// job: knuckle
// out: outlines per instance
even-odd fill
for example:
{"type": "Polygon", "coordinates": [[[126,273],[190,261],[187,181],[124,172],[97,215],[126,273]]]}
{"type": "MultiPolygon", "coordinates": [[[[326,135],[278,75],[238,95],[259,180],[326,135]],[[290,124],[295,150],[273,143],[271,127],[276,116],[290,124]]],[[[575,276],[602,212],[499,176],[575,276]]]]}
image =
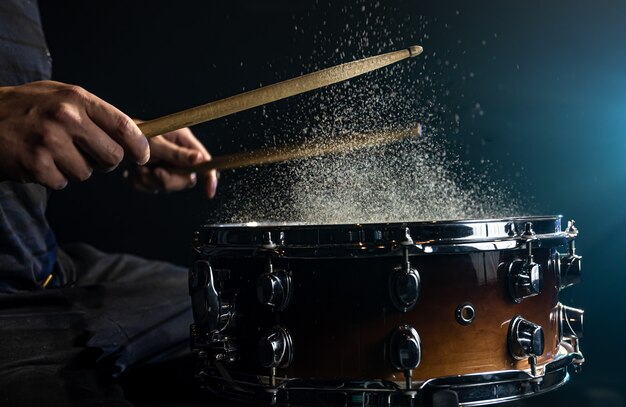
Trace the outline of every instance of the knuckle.
{"type": "Polygon", "coordinates": [[[36,148],[25,160],[25,167],[32,175],[35,180],[40,181],[49,173],[52,168],[52,164],[51,160],[49,156],[45,150],[41,148],[36,148]]]}
{"type": "Polygon", "coordinates": [[[71,104],[67,102],[61,102],[52,107],[50,113],[51,118],[56,121],[64,124],[76,122],[79,120],[79,115],[77,109],[71,104]]]}
{"type": "Polygon", "coordinates": [[[120,145],[116,144],[112,144],[112,145],[108,147],[105,154],[102,158],[103,163],[105,167],[103,171],[107,172],[111,171],[117,167],[123,159],[124,155],[124,150],[120,145]]]}
{"type": "Polygon", "coordinates": [[[116,127],[115,128],[118,135],[123,138],[131,137],[136,135],[134,130],[135,126],[134,122],[127,116],[123,115],[117,119],[116,127]]]}
{"type": "Polygon", "coordinates": [[[55,150],[62,147],[63,143],[62,137],[53,129],[44,127],[41,132],[39,136],[39,144],[41,148],[37,148],[35,155],[40,156],[43,154],[42,150],[45,149],[54,151],[55,150]]]}
{"type": "Polygon", "coordinates": [[[118,117],[114,130],[116,134],[113,138],[120,141],[124,146],[125,150],[131,153],[131,155],[143,163],[148,160],[150,151],[148,142],[136,125],[133,120],[123,114],[118,117]]]}
{"type": "Polygon", "coordinates": [[[66,85],[59,91],[62,97],[66,98],[73,101],[82,100],[86,98],[88,92],[83,88],[79,86],[75,85],[66,85]]]}

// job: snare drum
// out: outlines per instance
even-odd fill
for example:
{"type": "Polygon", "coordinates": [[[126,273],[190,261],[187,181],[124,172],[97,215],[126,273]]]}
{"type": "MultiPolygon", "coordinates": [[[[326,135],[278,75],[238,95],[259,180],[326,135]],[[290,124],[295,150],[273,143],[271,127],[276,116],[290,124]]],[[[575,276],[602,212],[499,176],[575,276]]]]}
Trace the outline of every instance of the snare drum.
{"type": "Polygon", "coordinates": [[[299,224],[235,224],[202,226],[196,234],[194,244],[195,261],[190,269],[190,290],[194,319],[191,329],[192,347],[200,356],[199,376],[207,388],[225,398],[258,405],[303,406],[436,406],[481,405],[512,400],[554,389],[569,380],[568,368],[579,366],[584,361],[577,342],[582,335],[583,311],[560,304],[559,290],[580,280],[581,257],[575,253],[574,240],[578,233],[572,221],[562,232],[560,216],[500,219],[376,224],[323,225],[299,224]]]}

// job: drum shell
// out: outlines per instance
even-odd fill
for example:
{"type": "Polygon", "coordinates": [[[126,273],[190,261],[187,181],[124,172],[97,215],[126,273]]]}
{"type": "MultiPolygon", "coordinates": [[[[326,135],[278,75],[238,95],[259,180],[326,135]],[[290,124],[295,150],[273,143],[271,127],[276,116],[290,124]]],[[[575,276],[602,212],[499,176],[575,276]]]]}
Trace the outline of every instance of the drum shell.
{"type": "Polygon", "coordinates": [[[508,351],[509,322],[517,315],[543,327],[545,339],[545,351],[537,360],[540,366],[552,360],[559,349],[558,310],[558,281],[551,264],[552,248],[544,247],[533,250],[534,261],[543,267],[542,293],[515,303],[509,292],[507,275],[510,263],[527,257],[527,250],[480,251],[454,254],[423,254],[410,256],[410,265],[419,272],[421,289],[419,298],[414,308],[405,312],[396,308],[390,297],[389,277],[401,267],[402,256],[387,256],[363,258],[285,258],[266,256],[241,258],[209,257],[198,254],[197,260],[209,262],[214,270],[229,270],[218,274],[229,276],[219,283],[228,300],[235,297],[235,317],[228,333],[237,342],[238,360],[228,365],[230,370],[267,377],[269,369],[259,367],[257,351],[258,339],[273,327],[280,325],[288,329],[293,340],[294,356],[291,365],[277,371],[278,376],[322,379],[381,380],[402,381],[405,376],[390,364],[388,343],[392,332],[399,326],[407,324],[415,328],[421,338],[422,356],[420,365],[412,371],[412,379],[423,381],[431,378],[515,369],[529,369],[528,362],[514,359],[508,351]],[[289,304],[282,312],[259,303],[256,293],[256,277],[266,272],[269,261],[275,271],[284,270],[291,276],[293,292],[289,304]],[[460,324],[456,316],[458,306],[469,303],[475,309],[475,319],[469,324],[460,324]]]}

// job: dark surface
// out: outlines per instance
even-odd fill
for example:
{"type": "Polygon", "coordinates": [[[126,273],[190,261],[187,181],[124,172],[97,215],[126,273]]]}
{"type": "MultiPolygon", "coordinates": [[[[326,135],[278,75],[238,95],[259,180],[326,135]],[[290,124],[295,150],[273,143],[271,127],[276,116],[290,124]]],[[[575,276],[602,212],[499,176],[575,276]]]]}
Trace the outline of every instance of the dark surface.
{"type": "MultiPolygon", "coordinates": [[[[543,214],[561,213],[577,219],[581,232],[577,246],[584,257],[584,284],[565,290],[560,297],[565,304],[587,309],[583,348],[587,361],[582,373],[561,390],[513,405],[626,406],[623,367],[626,361],[621,342],[626,332],[621,311],[622,293],[626,284],[619,256],[626,242],[622,230],[626,223],[624,185],[626,178],[625,118],[626,94],[626,26],[622,20],[626,5],[606,0],[591,4],[581,1],[531,2],[398,2],[394,8],[379,7],[375,13],[385,14],[396,45],[385,42],[387,50],[423,42],[435,79],[452,92],[440,98],[460,117],[461,132],[449,136],[466,146],[466,158],[477,163],[483,158],[499,161],[498,175],[508,174],[518,188],[528,192],[528,211],[543,214]],[[431,23],[424,29],[418,24],[402,24],[408,14],[416,21],[421,15],[431,23]],[[476,112],[477,102],[484,115],[476,112]]],[[[303,70],[301,61],[326,66],[343,61],[331,52],[332,45],[351,33],[343,28],[357,16],[360,3],[345,11],[340,1],[317,5],[312,1],[257,1],[205,2],[41,0],[42,15],[54,61],[56,79],[80,84],[135,116],[149,118],[234,94],[246,89],[298,75],[303,70]],[[322,30],[327,52],[314,45],[313,32],[325,22],[322,30]]],[[[188,263],[191,231],[214,210],[196,191],[166,197],[139,195],[120,184],[119,173],[98,177],[82,185],[73,185],[52,198],[50,215],[61,240],[87,240],[107,250],[130,251],[152,257],[188,263]]],[[[249,146],[258,141],[248,135],[271,128],[279,120],[246,113],[198,127],[198,132],[212,151],[234,152],[242,142],[249,146]]],[[[347,58],[376,54],[378,47],[361,50],[344,46],[347,58]]],[[[371,41],[386,36],[379,32],[371,34],[371,41]]],[[[226,184],[233,175],[224,174],[221,182],[226,184]]],[[[278,104],[274,112],[287,108],[287,104],[278,104]]]]}

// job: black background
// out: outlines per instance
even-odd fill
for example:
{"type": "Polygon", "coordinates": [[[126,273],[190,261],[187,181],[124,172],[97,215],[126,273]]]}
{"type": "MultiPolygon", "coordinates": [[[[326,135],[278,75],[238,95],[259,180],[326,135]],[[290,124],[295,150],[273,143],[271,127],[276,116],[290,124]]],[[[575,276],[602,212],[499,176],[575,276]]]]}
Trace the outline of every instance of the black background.
{"type": "MultiPolygon", "coordinates": [[[[625,329],[621,296],[626,283],[619,257],[624,246],[626,161],[626,46],[626,25],[622,20],[626,5],[617,1],[582,2],[414,1],[377,2],[258,0],[237,0],[228,2],[40,0],[42,16],[54,62],[54,79],[81,85],[135,117],[152,118],[288,78],[321,67],[418,43],[425,45],[429,73],[438,84],[439,101],[460,117],[460,132],[448,135],[463,147],[464,158],[475,163],[484,158],[499,162],[500,175],[507,172],[513,186],[523,192],[531,212],[575,217],[582,232],[577,244],[585,259],[585,282],[562,293],[562,302],[587,309],[583,350],[588,360],[582,374],[574,376],[571,384],[556,392],[525,401],[521,405],[626,406],[623,344],[625,329]],[[345,38],[356,38],[369,28],[360,11],[362,7],[385,21],[371,26],[370,46],[346,45],[345,38]],[[344,54],[333,52],[339,43],[344,54]],[[476,114],[477,102],[483,115],[476,114]]],[[[124,251],[184,264],[188,261],[191,232],[228,201],[206,202],[198,190],[155,196],[138,193],[123,184],[120,172],[97,176],[84,184],[73,184],[51,198],[49,214],[60,241],[82,240],[110,251],[124,251]]],[[[262,144],[263,136],[281,125],[280,114],[307,100],[304,96],[292,102],[278,102],[267,117],[251,111],[196,127],[195,132],[216,155],[262,144]]],[[[222,187],[236,178],[238,174],[222,174],[222,187]]],[[[411,76],[425,75],[421,60],[411,76]]],[[[362,84],[380,77],[364,77],[362,84]]]]}

